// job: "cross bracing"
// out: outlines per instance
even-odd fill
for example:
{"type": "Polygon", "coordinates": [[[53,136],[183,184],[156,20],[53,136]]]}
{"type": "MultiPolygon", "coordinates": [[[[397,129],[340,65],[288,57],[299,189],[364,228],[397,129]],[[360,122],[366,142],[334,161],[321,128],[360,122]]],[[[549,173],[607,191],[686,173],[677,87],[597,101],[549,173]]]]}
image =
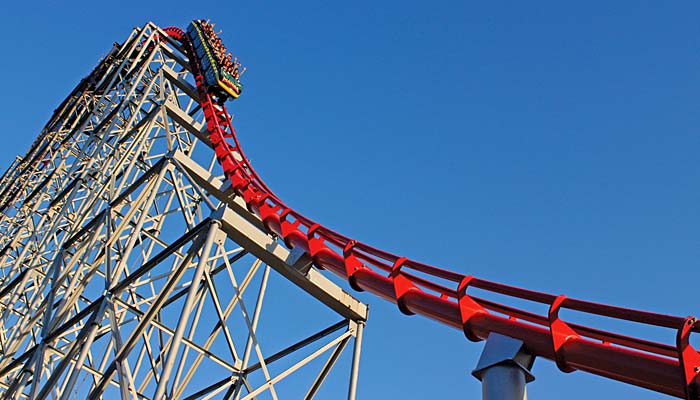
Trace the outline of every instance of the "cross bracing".
{"type": "MultiPolygon", "coordinates": [[[[187,58],[181,47],[151,23],[133,30],[62,103],[25,156],[17,158],[0,180],[0,394],[7,399],[42,398],[212,398],[245,399],[314,397],[337,362],[348,347],[357,356],[367,308],[310,267],[308,256],[288,249],[263,230],[260,220],[249,212],[222,177],[209,142],[187,58]],[[289,319],[265,314],[268,307],[277,313],[302,314],[292,303],[267,306],[275,302],[271,287],[295,285],[300,296],[313,298],[319,310],[303,310],[303,328],[288,327],[289,319]]],[[[345,367],[351,373],[348,392],[354,397],[357,369],[345,367]]]]}

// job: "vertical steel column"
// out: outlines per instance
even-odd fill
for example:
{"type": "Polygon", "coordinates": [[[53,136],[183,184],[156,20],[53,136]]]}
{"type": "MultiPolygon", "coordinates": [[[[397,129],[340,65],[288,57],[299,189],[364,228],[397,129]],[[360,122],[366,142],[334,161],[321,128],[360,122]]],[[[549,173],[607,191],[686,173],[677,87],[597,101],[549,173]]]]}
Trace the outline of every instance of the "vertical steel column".
{"type": "Polygon", "coordinates": [[[535,379],[530,370],[534,362],[534,357],[527,352],[522,341],[492,332],[488,337],[483,351],[475,369],[471,374],[482,382],[482,400],[527,400],[526,384],[535,379]]]}
{"type": "Polygon", "coordinates": [[[360,355],[361,353],[362,339],[364,323],[363,321],[356,322],[356,333],[354,346],[353,353],[353,357],[351,370],[350,383],[348,395],[348,400],[355,400],[356,396],[359,370],[360,355]]]}
{"type": "Polygon", "coordinates": [[[154,395],[154,399],[158,399],[165,398],[166,387],[173,367],[178,355],[179,347],[183,338],[187,323],[190,321],[189,316],[194,306],[196,295],[199,289],[199,284],[202,280],[204,274],[204,270],[209,263],[209,256],[215,239],[221,225],[218,220],[212,220],[198,264],[191,282],[187,297],[176,329],[171,342],[169,353],[163,368],[158,386],[154,395]]]}

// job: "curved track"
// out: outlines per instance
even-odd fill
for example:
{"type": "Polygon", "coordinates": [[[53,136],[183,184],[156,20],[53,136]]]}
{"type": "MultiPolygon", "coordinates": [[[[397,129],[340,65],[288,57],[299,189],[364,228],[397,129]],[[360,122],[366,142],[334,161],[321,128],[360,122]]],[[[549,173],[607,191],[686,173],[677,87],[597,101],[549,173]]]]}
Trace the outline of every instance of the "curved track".
{"type": "Polygon", "coordinates": [[[249,163],[243,152],[224,104],[217,103],[207,91],[206,84],[188,38],[180,28],[170,27],[164,31],[185,46],[195,78],[211,141],[218,160],[235,193],[243,198],[249,210],[259,216],[268,232],[284,240],[286,246],[302,248],[313,260],[314,264],[346,279],[355,290],[370,292],[395,304],[403,314],[419,314],[462,330],[469,340],[478,341],[487,338],[491,331],[522,340],[533,355],[553,360],[563,372],[580,370],[681,398],[699,399],[700,354],[689,343],[690,333],[700,330],[700,322],[691,317],[685,318],[629,309],[523,289],[449,271],[386,252],[342,235],[306,217],[288,206],[268,188],[249,163]],[[594,315],[676,330],[676,342],[673,346],[566,322],[558,316],[563,309],[594,315]],[[546,305],[549,313],[542,315],[467,294],[470,287],[512,298],[546,305]]]}

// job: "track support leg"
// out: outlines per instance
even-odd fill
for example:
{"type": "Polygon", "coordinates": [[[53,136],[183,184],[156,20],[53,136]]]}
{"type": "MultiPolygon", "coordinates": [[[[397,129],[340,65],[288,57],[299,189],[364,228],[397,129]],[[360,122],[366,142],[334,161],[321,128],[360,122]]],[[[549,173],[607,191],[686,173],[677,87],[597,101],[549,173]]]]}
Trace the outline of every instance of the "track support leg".
{"type": "Polygon", "coordinates": [[[364,322],[361,321],[356,324],[356,331],[352,363],[349,389],[348,396],[348,400],[355,400],[356,398],[359,370],[360,355],[361,351],[364,322]]]}
{"type": "Polygon", "coordinates": [[[535,378],[530,371],[534,362],[534,357],[527,352],[522,341],[503,335],[491,333],[487,339],[483,352],[472,375],[482,382],[482,400],[527,400],[526,385],[535,378]]]}

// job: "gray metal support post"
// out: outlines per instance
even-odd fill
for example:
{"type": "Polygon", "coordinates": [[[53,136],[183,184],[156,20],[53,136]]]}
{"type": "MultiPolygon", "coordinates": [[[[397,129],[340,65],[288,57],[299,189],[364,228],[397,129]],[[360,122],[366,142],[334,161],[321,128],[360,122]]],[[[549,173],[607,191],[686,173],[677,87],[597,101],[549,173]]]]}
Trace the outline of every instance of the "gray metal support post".
{"type": "Polygon", "coordinates": [[[160,380],[155,392],[154,399],[161,399],[165,398],[166,388],[174,365],[178,355],[179,347],[183,340],[184,333],[189,320],[189,316],[193,309],[200,283],[204,275],[204,271],[208,264],[209,260],[209,256],[219,230],[221,223],[217,220],[212,220],[199,261],[193,276],[177,327],[171,341],[169,352],[164,365],[160,380]]]}
{"type": "Polygon", "coordinates": [[[349,391],[348,396],[348,400],[355,400],[356,398],[357,385],[358,381],[360,356],[362,344],[362,338],[363,334],[364,322],[361,321],[356,324],[356,332],[351,372],[349,391]]]}
{"type": "Polygon", "coordinates": [[[526,385],[535,378],[530,371],[534,362],[534,357],[527,352],[522,341],[503,335],[491,333],[487,339],[486,343],[476,368],[471,374],[482,382],[482,400],[527,400],[526,385]]]}

